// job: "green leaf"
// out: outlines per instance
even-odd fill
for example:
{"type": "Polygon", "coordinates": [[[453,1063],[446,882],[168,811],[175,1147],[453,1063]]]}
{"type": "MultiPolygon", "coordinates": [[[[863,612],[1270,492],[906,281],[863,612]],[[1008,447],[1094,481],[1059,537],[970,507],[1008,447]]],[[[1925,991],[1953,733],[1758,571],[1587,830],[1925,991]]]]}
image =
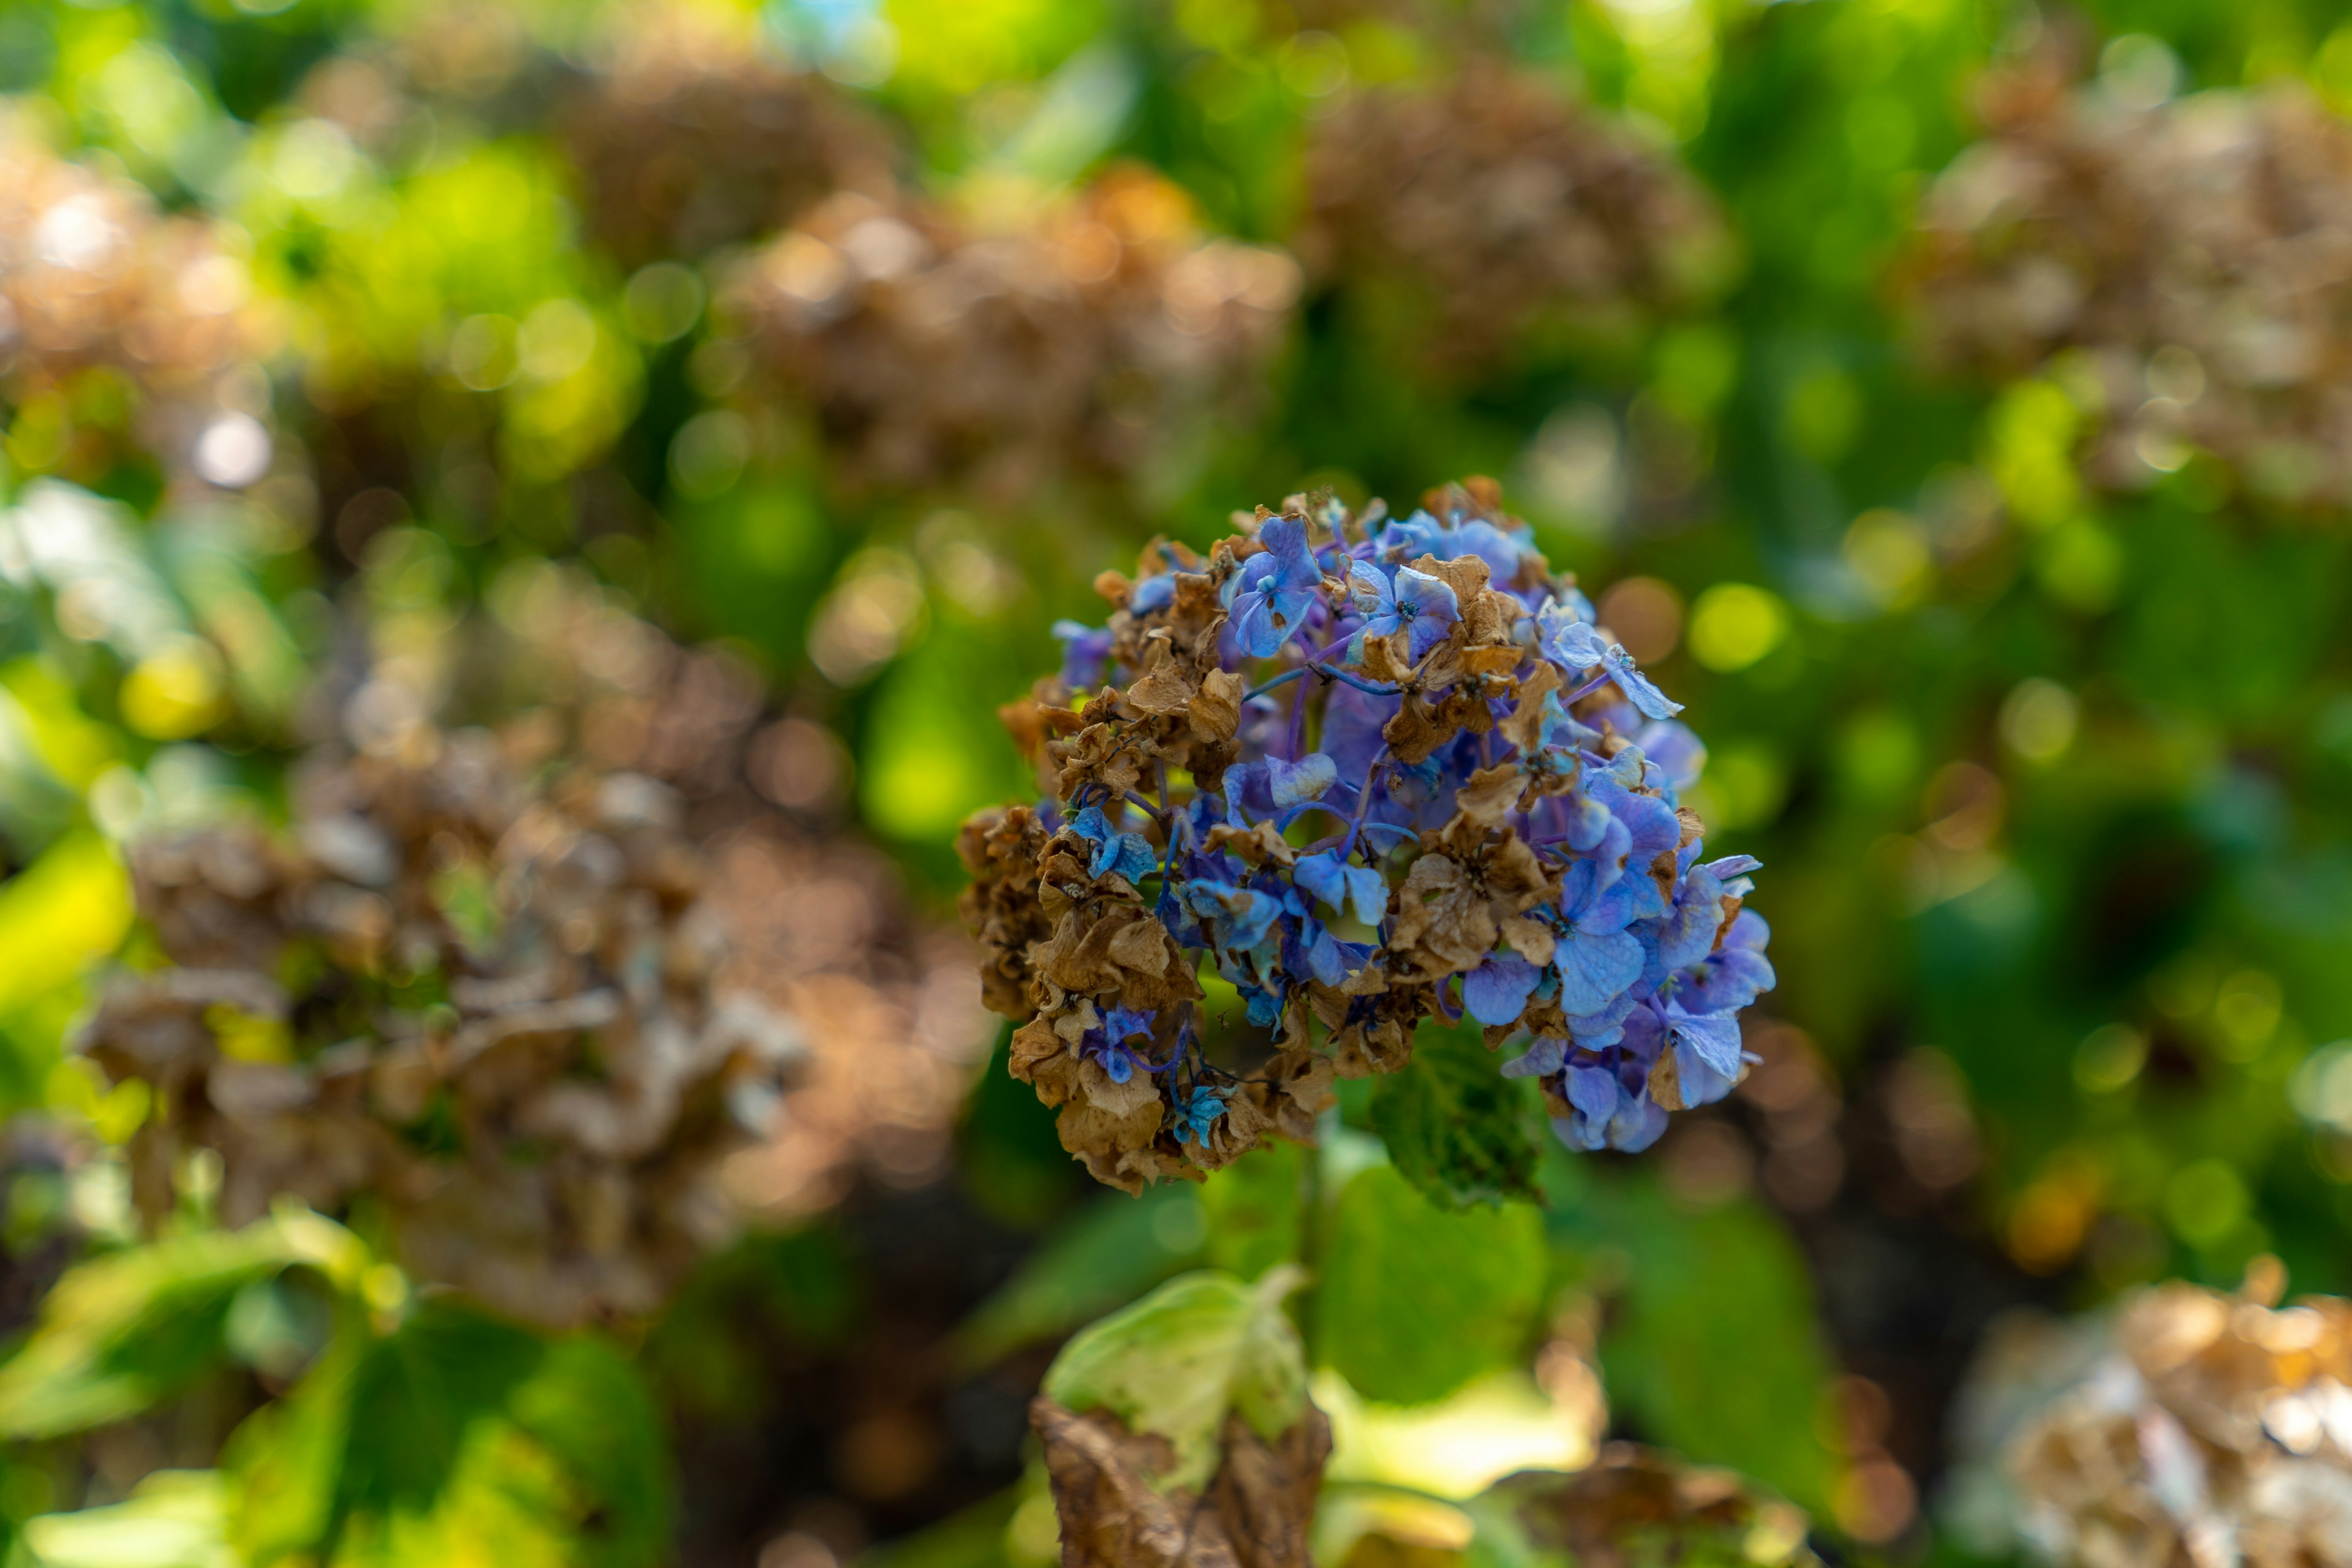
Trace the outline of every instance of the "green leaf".
{"type": "Polygon", "coordinates": [[[332,1223],[305,1214],[263,1221],[236,1232],[196,1232],[113,1254],[73,1268],[57,1284],[31,1336],[0,1369],[0,1436],[15,1438],[47,1437],[124,1419],[176,1393],[224,1360],[226,1330],[232,1305],[245,1287],[298,1263],[344,1269],[357,1243],[332,1223]]]}
{"type": "Polygon", "coordinates": [[[431,1303],[387,1338],[341,1340],[286,1401],[259,1412],[233,1436],[223,1467],[233,1484],[230,1538],[255,1565],[303,1555],[352,1565],[421,1562],[591,1564],[612,1568],[659,1562],[667,1547],[671,1500],[661,1418],[632,1366],[609,1345],[586,1336],[550,1342],[456,1304],[431,1303]]]}
{"type": "Polygon", "coordinates": [[[1612,1403],[1654,1438],[1696,1461],[1726,1465],[1755,1476],[1816,1514],[1827,1511],[1836,1460],[1814,1433],[1812,1420],[1832,1376],[1803,1258],[1776,1216],[1746,1198],[1691,1213],[1670,1201],[1649,1171],[1604,1173],[1563,1155],[1551,1225],[1573,1264],[1599,1262],[1624,1278],[1599,1351],[1612,1403]]]}
{"type": "Polygon", "coordinates": [[[1176,1466],[1157,1483],[1198,1490],[1205,1486],[1219,1462],[1217,1436],[1228,1411],[1236,1411],[1269,1443],[1299,1421],[1307,1405],[1304,1352],[1281,1302],[1298,1282],[1296,1270],[1278,1269],[1255,1285],[1211,1269],[1179,1276],[1132,1305],[1090,1326],[1066,1343],[1045,1377],[1044,1394],[1074,1413],[1103,1408],[1122,1418],[1132,1430],[1160,1435],[1175,1448],[1176,1466]]]}
{"type": "Polygon", "coordinates": [[[1518,1356],[1544,1290],[1549,1263],[1540,1213],[1520,1205],[1450,1213],[1433,1205],[1394,1169],[1379,1165],[1356,1175],[1340,1195],[1315,1302],[1318,1354],[1368,1399],[1409,1405],[1441,1399],[1476,1375],[1518,1356]]]}
{"type": "Polygon", "coordinates": [[[971,1371],[992,1364],[1022,1345],[1058,1336],[1138,1297],[1153,1285],[1199,1260],[1207,1229],[1201,1194],[1189,1185],[1172,1184],[1148,1189],[1141,1196],[1105,1195],[1087,1203],[1073,1222],[1027,1259],[1007,1282],[981,1304],[955,1332],[953,1349],[958,1365],[971,1371]]]}
{"type": "Polygon", "coordinates": [[[1416,1033],[1413,1058],[1404,1070],[1379,1079],[1371,1097],[1370,1123],[1386,1143],[1396,1170],[1433,1203],[1452,1210],[1513,1200],[1540,1202],[1536,1178],[1539,1157],[1521,1086],[1501,1076],[1499,1054],[1484,1047],[1481,1027],[1468,1021],[1451,1029],[1424,1022],[1416,1033]]]}
{"type": "Polygon", "coordinates": [[[1298,1258],[1301,1190],[1306,1161],[1316,1153],[1293,1143],[1267,1142],[1208,1177],[1199,1190],[1206,1218],[1210,1265],[1245,1279],[1256,1279],[1276,1266],[1298,1258]]]}
{"type": "Polygon", "coordinates": [[[241,1568],[225,1536],[224,1486],[215,1471],[166,1471],[151,1474],[125,1501],[110,1506],[36,1517],[23,1525],[22,1555],[11,1560],[21,1568],[241,1568]]]}

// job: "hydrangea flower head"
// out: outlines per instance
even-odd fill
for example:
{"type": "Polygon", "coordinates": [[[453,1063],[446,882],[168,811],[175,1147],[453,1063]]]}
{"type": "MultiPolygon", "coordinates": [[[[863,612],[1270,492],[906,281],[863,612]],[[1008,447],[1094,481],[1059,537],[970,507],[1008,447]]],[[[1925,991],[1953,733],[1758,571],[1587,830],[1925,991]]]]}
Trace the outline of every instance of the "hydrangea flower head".
{"type": "Polygon", "coordinates": [[[1747,1069],[1738,1014],[1773,984],[1764,921],[1744,908],[1754,859],[1705,858],[1700,821],[1680,800],[1706,757],[1669,700],[1601,626],[1571,579],[1555,575],[1486,480],[1436,490],[1405,520],[1299,496],[1257,513],[1206,554],[1155,541],[1134,579],[1108,573],[1097,584],[1114,605],[1105,626],[1055,628],[1085,681],[1050,677],[1005,716],[1037,763],[1045,798],[975,816],[960,843],[974,879],[963,908],[982,942],[989,1005],[1018,1020],[1010,1068],[1059,1110],[1062,1142],[1100,1180],[1127,1188],[1217,1168],[1270,1134],[1309,1140],[1335,1076],[1360,1077],[1405,1067],[1420,1021],[1475,1019],[1512,1075],[1539,1080],[1562,1141],[1578,1149],[1647,1147],[1673,1110],[1722,1098],[1747,1069]],[[1251,1067],[1204,1052],[1201,1016],[1212,984],[1271,1040],[1272,1054],[1251,1067]]]}

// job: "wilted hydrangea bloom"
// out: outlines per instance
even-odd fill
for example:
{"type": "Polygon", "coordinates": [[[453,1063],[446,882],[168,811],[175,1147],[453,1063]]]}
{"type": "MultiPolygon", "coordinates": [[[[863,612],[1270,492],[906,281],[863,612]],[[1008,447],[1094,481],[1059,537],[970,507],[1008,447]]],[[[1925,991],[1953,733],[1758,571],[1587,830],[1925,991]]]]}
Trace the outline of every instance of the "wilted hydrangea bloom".
{"type": "Polygon", "coordinates": [[[1296,246],[1317,279],[1395,292],[1432,318],[1421,337],[1433,360],[1466,367],[1498,356],[1541,325],[1565,323],[1580,331],[1617,329],[1705,296],[1728,270],[1727,232],[1705,190],[1663,149],[1647,144],[1631,126],[1567,99],[1550,81],[1507,65],[1480,61],[1433,88],[1370,89],[1318,125],[1306,160],[1307,213],[1296,246]]]}
{"type": "MultiPolygon", "coordinates": [[[[753,668],[724,648],[684,647],[635,613],[627,598],[572,567],[526,559],[495,579],[486,609],[457,618],[380,612],[367,624],[368,658],[338,674],[346,740],[373,756],[429,755],[453,719],[499,721],[509,750],[539,768],[559,761],[598,773],[646,774],[677,793],[684,837],[700,856],[702,905],[723,920],[730,943],[715,984],[756,994],[795,1023],[805,1047],[765,1138],[728,1156],[722,1181],[730,1198],[775,1222],[826,1208],[861,1180],[906,1186],[935,1178],[950,1160],[954,1123],[994,1034],[972,978],[971,945],[952,924],[926,918],[907,896],[892,860],[839,824],[849,757],[832,731],[804,714],[777,715],[753,668]]],[[[399,553],[380,550],[371,571],[403,579],[399,553]]]]}
{"type": "Polygon", "coordinates": [[[590,236],[631,267],[668,257],[697,258],[726,244],[772,233],[814,204],[843,187],[887,194],[893,153],[887,135],[821,77],[779,59],[751,13],[666,1],[622,9],[586,82],[566,103],[559,123],[564,144],[579,171],[590,236]]]}
{"type": "Polygon", "coordinates": [[[2062,29],[2048,47],[1979,81],[1977,107],[1990,134],[1959,155],[1927,192],[1905,272],[1922,355],[1935,365],[2002,378],[2030,374],[2061,351],[2074,351],[2073,384],[2095,429],[2082,454],[2085,477],[2106,489],[2142,489],[2201,448],[2230,463],[2254,491],[2285,502],[2339,505],[2352,496],[2352,131],[2305,89],[2284,82],[2255,92],[2211,90],[2150,105],[2075,79],[2062,29]]]}
{"type": "Polygon", "coordinates": [[[767,393],[810,410],[838,472],[855,485],[967,487],[992,499],[1017,499],[1058,478],[1128,478],[1186,442],[1176,438],[1190,424],[1232,415],[1286,324],[1297,290],[1297,268],[1283,252],[1202,236],[1181,189],[1147,170],[1118,169],[1080,193],[983,228],[934,204],[841,192],[740,268],[722,301],[764,370],[767,393]]]}
{"type": "Polygon", "coordinates": [[[2230,1563],[2251,1568],[2340,1568],[2352,1563],[2352,1302],[2319,1296],[2276,1306],[2285,1277],[2273,1258],[2250,1268],[2246,1287],[2235,1297],[2179,1281],[2137,1291],[2113,1311],[2069,1324],[2021,1318],[1993,1335],[1964,1390],[1950,1521],[1971,1552],[2011,1557],[2021,1543],[2047,1562],[2143,1568],[2230,1563]]]}
{"type": "Polygon", "coordinates": [[[202,222],[162,215],[142,186],[55,156],[25,117],[0,110],[0,412],[8,416],[14,464],[71,477],[93,478],[132,452],[152,456],[169,471],[240,487],[261,478],[269,466],[273,441],[267,428],[268,386],[255,363],[262,349],[248,309],[250,283],[244,263],[223,251],[202,222]]]}
{"type": "Polygon", "coordinates": [[[543,789],[524,780],[510,749],[484,731],[437,733],[411,758],[314,756],[298,776],[293,841],[237,823],[148,840],[131,857],[140,909],[169,965],[117,978],[79,1043],[112,1079],[149,1083],[157,1108],[131,1142],[132,1195],[151,1220],[172,1211],[173,1166],[193,1149],[222,1158],[221,1217],[243,1225],[287,1193],[332,1212],[361,1200],[380,1208],[412,1270],[530,1320],[560,1325],[609,1313],[646,1313],[735,1220],[717,1182],[726,1158],[772,1131],[788,1067],[803,1051],[793,1026],[747,993],[721,989],[725,933],[701,892],[704,861],[679,832],[677,794],[643,774],[575,773],[543,789]]]}
{"type": "Polygon", "coordinates": [[[1434,492],[1409,518],[1295,497],[1202,556],[1178,543],[1150,545],[1134,579],[1108,574],[1097,584],[1116,608],[1106,628],[1063,627],[1066,668],[1006,713],[1050,789],[1045,802],[984,813],[967,825],[960,847],[974,878],[964,910],[983,941],[988,1004],[1017,1020],[1011,1068],[1061,1110],[1061,1138],[1098,1179],[1126,1187],[1224,1164],[1270,1131],[1308,1138],[1331,1081],[1403,1067],[1421,1020],[1474,1018],[1549,1095],[1559,1136],[1577,1148],[1645,1148],[1675,1109],[1720,1099],[1745,1071],[1738,1012],[1773,983],[1762,919],[1742,908],[1753,859],[1706,858],[1698,818],[1680,803],[1704,756],[1671,702],[1600,627],[1571,578],[1553,575],[1486,480],[1434,492]],[[1232,988],[1276,1049],[1263,1068],[1235,1077],[1202,1056],[1197,1022],[1203,970],[1232,988]]]}

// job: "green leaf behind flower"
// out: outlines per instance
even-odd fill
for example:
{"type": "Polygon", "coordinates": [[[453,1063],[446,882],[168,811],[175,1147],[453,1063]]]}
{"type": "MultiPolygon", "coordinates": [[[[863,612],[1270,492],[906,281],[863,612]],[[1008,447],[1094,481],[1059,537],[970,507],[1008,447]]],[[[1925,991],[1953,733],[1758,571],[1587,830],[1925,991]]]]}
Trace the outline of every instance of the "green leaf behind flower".
{"type": "Polygon", "coordinates": [[[1378,1079],[1370,1101],[1370,1124],[1387,1144],[1395,1168],[1433,1203],[1444,1208],[1461,1209],[1510,1200],[1540,1202],[1536,1178],[1540,1157],[1523,1087],[1501,1076],[1499,1054],[1486,1048],[1479,1026],[1468,1021],[1451,1028],[1424,1022],[1416,1033],[1412,1061],[1402,1071],[1378,1079]]]}
{"type": "Polygon", "coordinates": [[[1548,1258],[1539,1211],[1517,1205],[1451,1213],[1433,1205],[1394,1168],[1379,1165],[1358,1173],[1339,1197],[1324,1269],[1315,1295],[1318,1354],[1370,1400],[1414,1405],[1443,1398],[1478,1374],[1511,1361],[1522,1349],[1546,1282],[1548,1258]]]}

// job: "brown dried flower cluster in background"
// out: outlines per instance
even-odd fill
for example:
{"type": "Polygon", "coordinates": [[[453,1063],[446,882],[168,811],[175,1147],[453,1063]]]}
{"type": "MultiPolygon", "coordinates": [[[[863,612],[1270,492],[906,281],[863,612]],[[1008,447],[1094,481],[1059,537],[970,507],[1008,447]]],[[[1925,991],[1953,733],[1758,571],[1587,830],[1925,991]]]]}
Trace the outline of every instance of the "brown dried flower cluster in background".
{"type": "Polygon", "coordinates": [[[886,195],[890,188],[890,148],[883,132],[815,74],[793,68],[761,47],[752,16],[675,3],[637,6],[625,16],[603,51],[599,68],[561,116],[562,139],[579,172],[589,235],[631,268],[666,257],[696,258],[729,243],[772,234],[821,198],[845,188],[886,195]]]}
{"type": "Polygon", "coordinates": [[[2002,1446],[2003,1470],[2020,1507],[2012,1525],[2043,1556],[2099,1568],[2157,1568],[2242,1563],[2252,1568],[2352,1564],[2352,1302],[2316,1296],[2275,1308],[2284,1271],[2267,1258],[2251,1268],[2246,1288],[2235,1297],[2176,1281],[2139,1292],[2088,1338],[2049,1327],[2023,1327],[1994,1339],[1971,1394],[1980,1410],[1997,1410],[2012,1386],[2029,1389],[2058,1371],[2063,1391],[2028,1406],[2002,1446]]]}
{"type": "Polygon", "coordinates": [[[1433,359],[1465,368],[1504,354],[1533,329],[1557,324],[1582,332],[1607,331],[1705,296],[1722,275],[1729,256],[1727,233],[1708,195],[1672,157],[1596,110],[1571,101],[1548,80],[1496,63],[1476,62],[1433,87],[1368,90],[1318,128],[1306,164],[1307,212],[1296,244],[1313,276],[1348,286],[1400,287],[1430,319],[1421,337],[1433,359]]]}
{"type": "Polygon", "coordinates": [[[1999,378],[2029,374],[2063,349],[2079,351],[2105,413],[2084,464],[2095,483],[2141,489],[2200,447],[2232,465],[2253,490],[2286,502],[2340,503],[2352,496],[2352,131],[2296,87],[2206,92],[2150,108],[2124,107],[2096,88],[2078,87],[2057,58],[2038,56],[1986,77],[1978,94],[1988,137],[1962,153],[1930,191],[1902,281],[1914,301],[1920,348],[1931,364],[1999,378]]]}
{"type": "Polygon", "coordinates": [[[256,422],[242,451],[217,450],[207,464],[200,444],[223,413],[222,396],[243,392],[265,412],[267,389],[254,374],[231,385],[231,374],[257,353],[246,268],[195,219],[163,216],[142,187],[56,156],[23,120],[0,112],[0,407],[13,412],[12,447],[39,450],[54,436],[47,466],[69,475],[101,472],[121,453],[123,438],[177,469],[194,463],[241,483],[254,478],[252,455],[267,459],[267,438],[256,422]],[[88,411],[120,403],[127,417],[118,428],[100,428],[88,411]],[[94,378],[113,378],[121,391],[116,398],[81,396],[94,378]]]}
{"type": "Polygon", "coordinates": [[[239,823],[146,842],[131,860],[140,907],[169,966],[114,984],[80,1043],[112,1079],[150,1082],[159,1108],[131,1143],[134,1198],[151,1218],[170,1210],[175,1162],[202,1147],[223,1160],[222,1217],[243,1225],[285,1192],[332,1212],[363,1200],[382,1205],[410,1268],[519,1315],[552,1323],[653,1310],[691,1260],[730,1229],[715,1179],[720,1161],[769,1125],[794,1040],[767,1007],[718,984],[726,945],[673,791],[643,774],[572,773],[546,790],[527,785],[516,757],[486,731],[432,735],[407,758],[315,756],[297,775],[292,843],[239,823]]]}
{"type": "Polygon", "coordinates": [[[1633,1444],[1611,1443],[1591,1466],[1570,1475],[1526,1472],[1497,1483],[1488,1500],[1507,1509],[1538,1552],[1560,1553],[1584,1568],[1623,1568],[1656,1562],[1744,1562],[1760,1568],[1797,1568],[1820,1563],[1806,1542],[1807,1518],[1795,1506],[1761,1491],[1731,1471],[1689,1465],[1666,1453],[1633,1444]]]}
{"type": "Polygon", "coordinates": [[[992,500],[1013,500],[1062,475],[1132,477],[1181,447],[1190,423],[1228,413],[1279,337],[1297,291],[1297,268],[1283,252],[1201,237],[1183,192],[1150,172],[1128,168],[1004,227],[979,229],[926,204],[845,193],[829,199],[741,270],[731,289],[731,308],[776,393],[812,410],[837,468],[851,482],[911,488],[961,483],[992,500]]]}
{"type": "Polygon", "coordinates": [[[852,765],[846,751],[826,728],[804,716],[771,714],[755,671],[723,650],[684,648],[577,573],[539,561],[513,569],[491,594],[494,614],[404,632],[395,618],[379,616],[368,678],[341,702],[344,730],[367,750],[396,751],[443,711],[504,724],[540,755],[577,757],[594,769],[639,773],[674,786],[685,800],[684,832],[705,857],[704,900],[723,919],[733,949],[720,980],[756,993],[794,1022],[806,1047],[772,1135],[730,1160],[726,1184],[738,1203],[777,1216],[810,1213],[835,1202],[860,1173],[899,1185],[932,1179],[947,1167],[952,1123],[998,1028],[980,1002],[969,942],[955,930],[925,920],[909,903],[894,866],[881,853],[831,826],[852,765]]]}

